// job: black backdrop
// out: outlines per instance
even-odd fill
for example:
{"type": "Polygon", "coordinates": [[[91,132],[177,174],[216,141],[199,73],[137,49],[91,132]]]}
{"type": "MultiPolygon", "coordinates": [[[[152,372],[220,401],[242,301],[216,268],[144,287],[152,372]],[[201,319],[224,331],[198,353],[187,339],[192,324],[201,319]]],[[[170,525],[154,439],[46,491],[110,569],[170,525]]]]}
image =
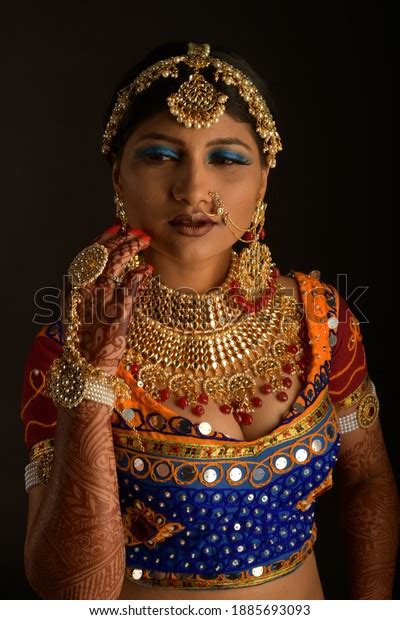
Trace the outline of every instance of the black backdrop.
{"type": "MultiPolygon", "coordinates": [[[[391,162],[390,58],[384,47],[385,17],[381,2],[279,2],[266,0],[261,3],[191,2],[21,2],[2,10],[1,69],[2,215],[4,316],[3,379],[3,479],[1,576],[2,598],[35,598],[24,577],[22,556],[26,511],[23,474],[26,458],[19,412],[24,357],[37,327],[33,323],[35,291],[44,286],[60,286],[62,273],[76,252],[113,221],[113,206],[109,170],[99,151],[103,114],[115,81],[152,46],[171,39],[219,43],[240,52],[269,82],[278,112],[278,125],[285,147],[270,178],[267,236],[273,255],[284,274],[291,268],[304,271],[319,268],[325,281],[338,286],[338,274],[348,274],[348,292],[361,285],[368,288],[354,309],[361,322],[371,375],[375,381],[382,401],[382,421],[387,445],[394,467],[397,438],[393,430],[396,418],[390,402],[390,366],[385,355],[384,342],[390,335],[392,277],[390,204],[391,162]]],[[[338,521],[337,499],[334,489],[319,500],[317,554],[326,598],[345,598],[344,561],[338,521]]]]}

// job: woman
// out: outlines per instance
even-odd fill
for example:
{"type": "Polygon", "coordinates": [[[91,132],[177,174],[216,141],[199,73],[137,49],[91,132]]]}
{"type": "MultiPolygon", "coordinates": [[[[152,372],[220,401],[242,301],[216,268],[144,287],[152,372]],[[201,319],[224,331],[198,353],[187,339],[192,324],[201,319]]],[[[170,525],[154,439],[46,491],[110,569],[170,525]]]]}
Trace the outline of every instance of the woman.
{"type": "Polygon", "coordinates": [[[205,598],[257,599],[324,599],[313,550],[315,498],[331,486],[334,464],[340,477],[353,598],[390,598],[396,543],[396,492],[379,425],[377,396],[368,374],[357,320],[334,288],[319,281],[317,273],[281,276],[262,240],[268,175],[282,146],[261,80],[241,58],[207,46],[190,44],[187,50],[159,48],[128,76],[112,102],[101,149],[111,163],[118,222],[73,261],[70,268],[71,290],[65,301],[65,323],[45,327],[36,338],[27,363],[23,417],[31,461],[26,470],[29,510],[25,558],[27,577],[42,598],[113,599],[205,598]],[[245,248],[234,251],[240,238],[245,248]]]}

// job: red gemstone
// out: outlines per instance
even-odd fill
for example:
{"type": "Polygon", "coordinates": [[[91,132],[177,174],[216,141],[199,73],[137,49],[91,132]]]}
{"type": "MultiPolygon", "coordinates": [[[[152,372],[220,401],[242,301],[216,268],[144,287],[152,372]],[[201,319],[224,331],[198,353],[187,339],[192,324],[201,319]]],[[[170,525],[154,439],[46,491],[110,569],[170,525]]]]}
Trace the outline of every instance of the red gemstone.
{"type": "Polygon", "coordinates": [[[159,393],[160,399],[163,401],[167,401],[170,397],[170,390],[166,388],[159,391],[159,393]]]}
{"type": "Polygon", "coordinates": [[[264,394],[268,394],[272,393],[272,389],[270,385],[268,384],[264,384],[260,387],[260,391],[264,394]]]}
{"type": "Polygon", "coordinates": [[[258,311],[260,310],[262,306],[262,302],[261,299],[257,299],[259,300],[256,300],[255,305],[255,310],[258,311]]]}
{"type": "Polygon", "coordinates": [[[234,412],[234,417],[235,419],[239,424],[242,423],[242,416],[247,412],[240,410],[238,410],[234,412]]]}
{"type": "Polygon", "coordinates": [[[248,231],[246,232],[245,232],[242,238],[244,239],[242,240],[250,241],[254,240],[254,233],[248,231]]]}
{"type": "Polygon", "coordinates": [[[183,396],[178,399],[177,404],[180,408],[184,409],[188,406],[189,402],[187,397],[183,396]]]}
{"type": "Polygon", "coordinates": [[[275,267],[272,270],[272,277],[276,279],[277,278],[280,276],[280,272],[279,268],[275,267]]]}
{"type": "Polygon", "coordinates": [[[279,401],[284,402],[288,400],[288,396],[286,392],[282,391],[281,391],[277,393],[277,397],[279,401]]]}
{"type": "Polygon", "coordinates": [[[140,367],[140,365],[141,364],[135,363],[131,365],[130,370],[132,374],[133,374],[137,373],[140,367]]]}
{"type": "Polygon", "coordinates": [[[240,288],[240,283],[236,280],[232,280],[229,285],[231,289],[235,289],[236,287],[236,289],[240,288]]]}
{"type": "Polygon", "coordinates": [[[252,405],[255,407],[261,407],[263,403],[262,399],[258,397],[253,397],[251,400],[252,405]]]}
{"type": "Polygon", "coordinates": [[[287,345],[286,350],[289,352],[293,354],[297,353],[298,349],[298,346],[296,344],[292,343],[293,344],[287,345]]]}
{"type": "Polygon", "coordinates": [[[242,415],[242,423],[245,425],[249,425],[253,422],[253,418],[251,414],[247,412],[244,412],[242,415]]]}
{"type": "Polygon", "coordinates": [[[290,374],[291,374],[294,372],[294,368],[292,364],[290,363],[285,363],[282,367],[282,369],[285,373],[290,374]]]}
{"type": "Polygon", "coordinates": [[[191,412],[192,410],[192,413],[198,416],[200,416],[204,414],[205,410],[201,405],[197,405],[193,407],[192,406],[191,412]]]}
{"type": "Polygon", "coordinates": [[[209,399],[207,394],[205,393],[201,393],[201,395],[200,393],[197,399],[198,401],[199,402],[203,404],[207,404],[209,399]]]}
{"type": "Polygon", "coordinates": [[[289,388],[292,386],[292,381],[289,377],[285,377],[282,382],[284,386],[284,387],[289,388]]]}
{"type": "Polygon", "coordinates": [[[237,303],[241,305],[246,305],[246,301],[243,295],[235,295],[233,298],[233,300],[237,303]]]}
{"type": "Polygon", "coordinates": [[[226,404],[223,404],[219,406],[220,411],[225,414],[230,414],[231,410],[231,408],[230,406],[226,404]]]}
{"type": "Polygon", "coordinates": [[[265,238],[265,230],[263,229],[262,228],[259,234],[259,238],[260,240],[264,240],[265,238]]]}

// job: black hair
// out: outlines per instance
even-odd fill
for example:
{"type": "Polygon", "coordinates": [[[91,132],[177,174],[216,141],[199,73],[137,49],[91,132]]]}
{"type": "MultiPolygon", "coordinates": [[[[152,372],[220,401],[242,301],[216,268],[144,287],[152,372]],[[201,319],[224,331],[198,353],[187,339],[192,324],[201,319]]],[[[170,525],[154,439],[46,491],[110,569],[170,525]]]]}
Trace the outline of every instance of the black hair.
{"type": "MultiPolygon", "coordinates": [[[[177,91],[180,85],[188,79],[191,69],[182,63],[179,66],[179,79],[171,78],[164,78],[156,80],[148,89],[133,97],[119,125],[118,130],[111,143],[111,151],[107,156],[110,163],[114,163],[115,159],[120,159],[125,144],[136,127],[143,121],[150,118],[161,111],[168,110],[166,99],[171,94],[177,91]]],[[[142,61],[132,67],[126,74],[115,89],[105,117],[105,126],[109,120],[120,90],[131,83],[143,71],[160,60],[175,56],[183,55],[187,53],[188,42],[169,42],[156,47],[145,56],[142,61]]],[[[228,95],[229,99],[226,104],[226,112],[237,121],[249,123],[254,131],[254,135],[260,154],[261,161],[265,164],[265,153],[263,153],[263,141],[256,131],[256,123],[254,117],[249,113],[247,104],[234,86],[229,86],[220,81],[217,85],[218,90],[228,95]]],[[[211,56],[222,60],[235,67],[242,72],[252,81],[272,112],[273,107],[268,87],[265,82],[245,60],[237,54],[222,47],[211,47],[211,56]]],[[[215,84],[212,67],[208,70],[202,70],[202,74],[209,81],[215,84]]]]}

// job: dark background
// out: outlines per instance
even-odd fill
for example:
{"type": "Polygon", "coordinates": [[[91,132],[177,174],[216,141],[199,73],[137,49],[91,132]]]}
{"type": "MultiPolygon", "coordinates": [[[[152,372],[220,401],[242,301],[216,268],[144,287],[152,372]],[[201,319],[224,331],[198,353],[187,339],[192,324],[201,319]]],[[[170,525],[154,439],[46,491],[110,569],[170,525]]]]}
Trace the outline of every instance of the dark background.
{"type": "MultiPolygon", "coordinates": [[[[1,578],[2,598],[34,598],[23,573],[23,547],[26,512],[23,471],[27,459],[19,413],[23,367],[26,353],[37,326],[33,324],[35,290],[45,286],[61,286],[61,276],[76,253],[114,220],[109,168],[99,151],[103,115],[116,80],[154,45],[173,39],[221,44],[240,53],[268,80],[278,112],[277,124],[285,146],[270,177],[267,219],[267,240],[281,271],[320,269],[324,281],[334,284],[347,296],[337,274],[347,274],[348,294],[359,285],[368,288],[353,309],[361,321],[370,372],[381,398],[383,430],[393,466],[399,437],[393,430],[398,412],[391,407],[392,373],[383,342],[392,341],[391,318],[392,275],[391,270],[391,63],[389,51],[385,53],[385,16],[382,2],[245,2],[244,3],[208,2],[21,2],[2,10],[1,68],[2,219],[4,340],[3,353],[3,477],[1,578]]],[[[319,534],[316,549],[326,598],[346,598],[343,551],[338,523],[338,500],[335,489],[318,500],[319,534]]]]}

